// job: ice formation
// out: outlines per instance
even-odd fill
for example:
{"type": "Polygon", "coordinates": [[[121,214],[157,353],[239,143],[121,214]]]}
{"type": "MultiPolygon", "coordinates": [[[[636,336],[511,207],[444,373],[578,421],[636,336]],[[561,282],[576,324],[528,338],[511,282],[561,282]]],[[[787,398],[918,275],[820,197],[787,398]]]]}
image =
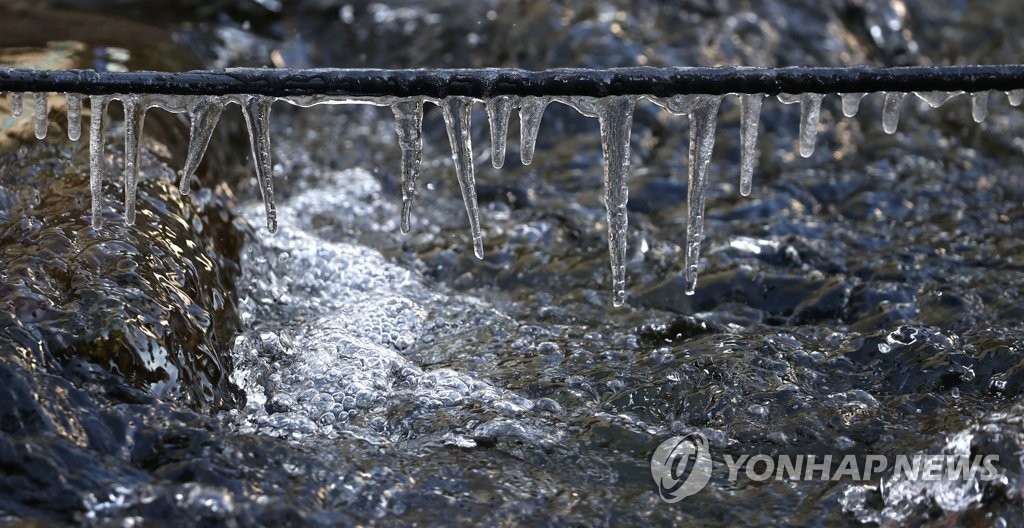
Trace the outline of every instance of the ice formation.
{"type": "MultiPolygon", "coordinates": [[[[366,104],[391,107],[401,154],[401,231],[409,233],[423,151],[422,128],[424,103],[441,107],[470,227],[474,255],[483,259],[483,239],[476,193],[470,117],[475,103],[484,105],[490,130],[490,159],[496,169],[504,165],[510,116],[518,108],[520,123],[520,158],[523,164],[531,164],[544,111],[552,101],[568,105],[585,116],[599,119],[601,134],[613,305],[626,303],[625,267],[628,232],[627,208],[631,131],[634,107],[641,99],[651,101],[673,114],[687,116],[690,121],[688,219],[686,234],[684,274],[686,293],[692,294],[696,288],[704,226],[704,204],[719,107],[725,95],[679,95],[667,98],[641,95],[598,98],[571,96],[550,97],[501,95],[485,100],[462,96],[395,98],[312,96],[281,98],[256,95],[188,96],[148,94],[89,95],[89,163],[92,227],[103,227],[103,183],[107,167],[105,127],[107,106],[116,101],[122,105],[125,117],[123,170],[125,222],[133,224],[145,114],[151,107],[188,116],[190,133],[184,166],[180,173],[180,192],[187,195],[224,109],[231,104],[240,106],[248,130],[252,157],[263,202],[267,228],[273,233],[277,227],[270,139],[270,110],[276,100],[303,107],[321,104],[366,104]]],[[[765,94],[737,94],[740,112],[740,195],[750,194],[756,158],[759,122],[765,94]]],[[[778,94],[780,103],[801,105],[797,153],[808,158],[814,151],[824,93],[778,94]]],[[[883,92],[881,127],[886,134],[895,133],[905,92],[883,92]]],[[[83,94],[65,93],[68,139],[80,140],[83,94]]],[[[34,130],[38,139],[47,137],[49,93],[32,93],[34,130]]],[[[989,91],[970,93],[972,119],[980,124],[988,114],[989,91]]],[[[954,91],[912,92],[933,109],[964,93],[954,91]]],[[[844,93],[840,95],[842,113],[848,117],[855,116],[866,93],[844,93]]],[[[17,119],[23,112],[23,93],[8,93],[11,115],[17,119]]],[[[1024,103],[1024,88],[1005,92],[1011,107],[1024,103]]]]}
{"type": "Polygon", "coordinates": [[[896,92],[885,92],[884,97],[882,115],[882,121],[883,131],[888,134],[892,134],[896,132],[898,124],[901,104],[905,94],[896,92]]]}

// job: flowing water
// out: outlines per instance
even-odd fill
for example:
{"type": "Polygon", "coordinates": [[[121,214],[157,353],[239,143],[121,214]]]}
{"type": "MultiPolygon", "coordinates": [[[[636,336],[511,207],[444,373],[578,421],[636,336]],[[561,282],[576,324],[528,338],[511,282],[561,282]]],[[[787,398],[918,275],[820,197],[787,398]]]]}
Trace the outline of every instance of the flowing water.
{"type": "MultiPolygon", "coordinates": [[[[956,525],[1010,526],[1022,517],[1023,367],[1024,190],[1021,93],[921,93],[646,98],[375,101],[368,105],[291,105],[262,98],[89,98],[14,94],[4,110],[0,181],[0,520],[115,526],[140,524],[287,525],[413,524],[956,525]],[[884,472],[869,480],[730,481],[725,460],[752,454],[852,455],[999,454],[1004,476],[994,481],[919,481],[884,472]],[[706,488],[680,503],[662,502],[650,459],[664,439],[695,433],[705,435],[716,468],[706,488]],[[89,141],[79,140],[83,119],[89,119],[89,141]]],[[[755,66],[1017,62],[1023,47],[1015,4],[899,1],[658,3],[338,2],[136,2],[65,0],[51,12],[14,8],[5,61],[27,66],[141,69],[272,65],[298,67],[590,67],[742,64],[755,66]],[[56,19],[67,35],[42,40],[15,30],[56,19]]]]}

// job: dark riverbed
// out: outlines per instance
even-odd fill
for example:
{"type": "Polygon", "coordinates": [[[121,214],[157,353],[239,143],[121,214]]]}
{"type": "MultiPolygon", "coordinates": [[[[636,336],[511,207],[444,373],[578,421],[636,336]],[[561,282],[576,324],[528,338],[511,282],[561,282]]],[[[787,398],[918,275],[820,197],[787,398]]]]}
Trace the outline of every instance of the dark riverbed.
{"type": "MultiPolygon", "coordinates": [[[[816,151],[808,160],[795,154],[800,110],[765,99],[753,193],[739,197],[739,107],[734,96],[722,103],[709,188],[700,278],[695,296],[683,295],[688,121],[641,101],[634,117],[626,307],[611,307],[598,123],[556,103],[546,109],[533,164],[520,165],[517,119],[513,118],[505,169],[491,169],[486,114],[475,106],[473,136],[486,258],[475,259],[440,109],[428,104],[424,118],[424,164],[411,235],[400,235],[399,152],[389,109],[369,106],[275,107],[271,116],[281,231],[267,234],[237,106],[227,111],[190,196],[176,194],[188,124],[155,110],[147,121],[138,220],[133,228],[121,222],[121,109],[112,105],[105,228],[89,228],[87,148],[67,141],[62,98],[51,97],[49,138],[42,143],[4,107],[0,159],[0,523],[131,525],[742,525],[1014,526],[1023,517],[1024,243],[1024,111],[993,91],[986,121],[975,124],[967,95],[934,109],[912,96],[905,98],[896,135],[882,133],[880,93],[864,98],[857,118],[844,118],[836,95],[825,97],[816,151]],[[994,481],[912,482],[885,473],[871,481],[729,481],[723,457],[758,454],[999,454],[1004,476],[994,481]],[[651,454],[663,440],[692,432],[707,436],[716,469],[707,488],[677,504],[662,503],[650,471],[651,454]]],[[[439,67],[792,66],[1016,63],[1024,56],[1024,13],[1015,2],[899,1],[486,2],[198,1],[58,0],[14,3],[0,11],[0,43],[4,61],[29,67],[175,70],[232,66],[439,67]]]]}

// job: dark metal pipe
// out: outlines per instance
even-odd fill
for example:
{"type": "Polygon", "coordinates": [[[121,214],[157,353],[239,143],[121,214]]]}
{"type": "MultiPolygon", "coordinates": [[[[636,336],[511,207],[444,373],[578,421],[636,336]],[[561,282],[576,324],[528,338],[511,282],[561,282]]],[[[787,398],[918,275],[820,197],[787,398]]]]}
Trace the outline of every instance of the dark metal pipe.
{"type": "Polygon", "coordinates": [[[845,93],[891,91],[956,91],[1011,90],[1024,88],[1024,65],[992,65],[986,66],[926,67],[762,68],[738,67],[664,68],[642,67],[601,70],[581,69],[559,69],[536,72],[514,69],[369,70],[357,69],[263,69],[251,68],[173,73],[144,71],[130,72],[97,72],[89,70],[54,70],[0,69],[0,91],[19,92],[64,92],[94,95],[153,93],[176,95],[213,95],[246,94],[281,97],[307,95],[331,95],[355,97],[407,97],[422,96],[438,98],[454,95],[487,99],[496,95],[570,96],[653,95],[663,97],[681,94],[762,93],[773,95],[780,93],[845,93]]]}

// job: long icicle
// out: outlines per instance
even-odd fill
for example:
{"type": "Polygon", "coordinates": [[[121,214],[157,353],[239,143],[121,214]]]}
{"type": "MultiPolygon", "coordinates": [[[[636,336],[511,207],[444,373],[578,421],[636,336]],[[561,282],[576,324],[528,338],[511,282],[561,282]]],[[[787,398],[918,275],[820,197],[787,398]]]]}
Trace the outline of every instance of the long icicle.
{"type": "Polygon", "coordinates": [[[717,116],[721,100],[720,96],[705,96],[690,114],[690,134],[688,188],[688,214],[685,271],[686,295],[692,295],[695,291],[698,274],[699,260],[704,224],[705,197],[708,184],[708,171],[715,139],[717,116]]]}
{"type": "Polygon", "coordinates": [[[518,104],[518,98],[513,96],[499,96],[489,99],[486,103],[491,139],[491,160],[494,168],[502,168],[505,158],[508,130],[508,124],[512,109],[518,104]]]}
{"type": "Polygon", "coordinates": [[[260,190],[264,201],[268,231],[275,234],[278,227],[273,185],[273,168],[270,143],[269,115],[273,99],[263,96],[246,96],[243,101],[242,108],[249,135],[252,155],[257,174],[260,190]]]}
{"type": "Polygon", "coordinates": [[[90,96],[90,136],[89,140],[90,160],[90,180],[92,223],[93,228],[98,229],[103,226],[102,207],[103,209],[102,196],[104,155],[104,133],[106,109],[110,98],[106,96],[90,96]]]}
{"type": "Polygon", "coordinates": [[[82,98],[81,94],[66,93],[68,126],[67,131],[69,140],[74,141],[79,141],[81,134],[81,120],[82,98]]]}
{"type": "Polygon", "coordinates": [[[136,215],[136,203],[141,143],[145,117],[145,109],[138,95],[129,95],[122,100],[125,119],[124,138],[124,217],[127,224],[134,224],[136,215]]]}
{"type": "Polygon", "coordinates": [[[474,253],[476,257],[482,259],[484,255],[482,237],[476,191],[470,125],[472,98],[458,96],[451,96],[442,100],[441,104],[452,151],[452,156],[455,163],[458,178],[470,224],[474,253]]]}
{"type": "Polygon", "coordinates": [[[532,163],[535,151],[535,146],[544,112],[549,103],[549,99],[545,97],[538,97],[528,96],[523,98],[520,108],[520,137],[521,141],[520,150],[520,154],[521,160],[524,165],[528,165],[532,163]]]}
{"type": "Polygon", "coordinates": [[[47,134],[48,123],[47,119],[48,111],[48,94],[44,92],[37,92],[33,94],[34,102],[34,133],[36,138],[41,140],[45,138],[47,134]]]}
{"type": "Polygon", "coordinates": [[[740,97],[741,115],[740,119],[741,123],[740,139],[741,149],[741,166],[739,191],[742,196],[747,196],[751,193],[753,172],[756,162],[756,148],[760,115],[765,94],[742,94],[740,97]]]}
{"type": "Polygon", "coordinates": [[[392,104],[391,108],[395,117],[395,128],[401,151],[401,184],[402,206],[400,226],[402,233],[409,233],[411,226],[411,211],[416,195],[416,189],[419,176],[422,158],[422,131],[423,103],[421,99],[405,99],[392,104]]]}
{"type": "Polygon", "coordinates": [[[628,184],[630,157],[630,140],[635,101],[631,96],[616,96],[600,100],[598,104],[598,117],[600,125],[603,154],[605,193],[605,203],[607,211],[608,236],[614,307],[622,306],[626,301],[625,270],[628,220],[627,216],[628,184]]]}
{"type": "Polygon", "coordinates": [[[190,134],[185,163],[180,175],[179,190],[180,194],[185,195],[190,192],[191,182],[204,156],[224,108],[224,103],[216,97],[204,97],[196,102],[189,111],[190,125],[190,134]]]}

